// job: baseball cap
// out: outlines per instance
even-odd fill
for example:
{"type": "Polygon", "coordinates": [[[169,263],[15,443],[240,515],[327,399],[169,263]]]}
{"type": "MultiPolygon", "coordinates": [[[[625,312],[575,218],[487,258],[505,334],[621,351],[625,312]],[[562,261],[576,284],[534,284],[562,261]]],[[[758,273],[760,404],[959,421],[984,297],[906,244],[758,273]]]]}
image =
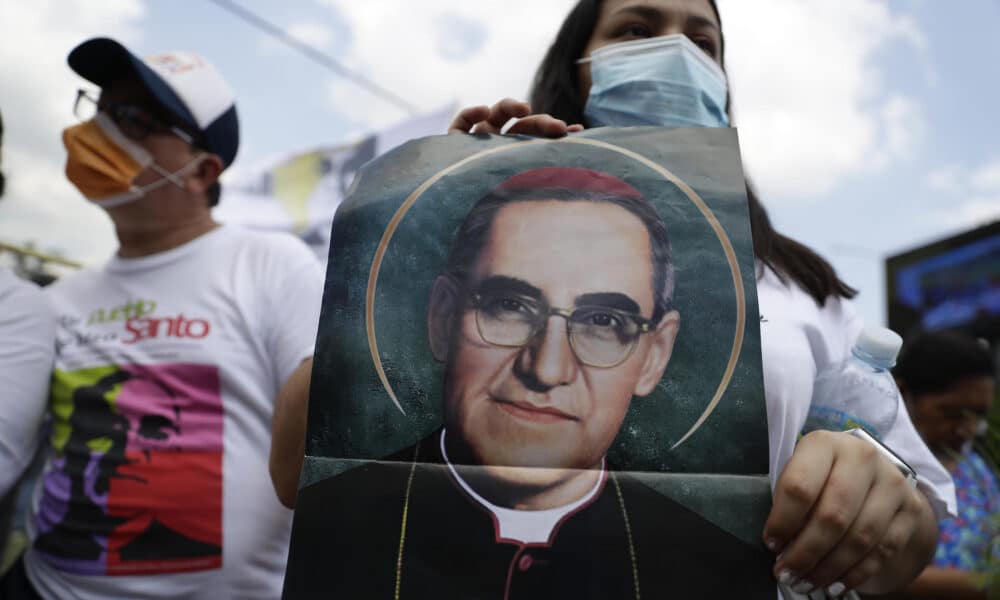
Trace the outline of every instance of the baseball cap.
{"type": "Polygon", "coordinates": [[[107,38],[93,38],[82,43],[72,50],[68,57],[68,64],[80,76],[101,87],[127,74],[133,74],[160,104],[188,129],[197,135],[201,147],[219,156],[226,168],[232,163],[237,153],[239,142],[239,128],[234,95],[228,84],[208,61],[193,52],[177,51],[151,56],[141,59],[132,53],[117,41],[107,38]]]}

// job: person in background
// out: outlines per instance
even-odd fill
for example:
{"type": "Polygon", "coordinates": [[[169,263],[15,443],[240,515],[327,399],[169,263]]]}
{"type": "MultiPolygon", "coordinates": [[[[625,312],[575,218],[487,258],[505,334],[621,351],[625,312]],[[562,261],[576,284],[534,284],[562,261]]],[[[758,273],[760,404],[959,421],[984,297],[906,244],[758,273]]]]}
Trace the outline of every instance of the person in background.
{"type": "MultiPolygon", "coordinates": [[[[954,509],[953,487],[947,473],[919,438],[904,408],[883,441],[914,468],[920,481],[917,492],[905,488],[900,472],[865,442],[841,432],[816,431],[797,441],[808,412],[815,373],[829,364],[845,359],[862,326],[850,301],[856,292],[840,280],[831,266],[807,246],[775,231],[755,193],[748,187],[749,211],[757,267],[764,377],[769,429],[774,503],[762,537],[777,556],[774,573],[786,595],[822,592],[838,597],[850,589],[880,594],[902,587],[920,572],[933,555],[938,519],[954,509]]],[[[461,110],[450,127],[453,133],[506,133],[558,137],[590,127],[642,125],[728,127],[730,98],[724,67],[724,38],[715,0],[580,0],[566,19],[536,74],[529,104],[508,98],[492,106],[476,106],[461,110]]]]}
{"type": "Polygon", "coordinates": [[[87,200],[105,210],[113,224],[120,248],[107,263],[63,277],[46,290],[58,317],[49,409],[53,429],[45,444],[46,462],[35,491],[28,531],[32,545],[7,576],[23,587],[18,597],[55,599],[162,598],[277,598],[282,584],[292,514],[276,500],[267,472],[269,433],[276,395],[304,393],[315,337],[324,278],[317,259],[301,241],[289,235],[255,232],[218,225],[210,213],[221,192],[218,177],[236,159],[240,128],[232,90],[206,58],[190,52],[174,52],[141,59],[113,40],[96,37],[77,46],[67,59],[72,70],[101,89],[98,96],[77,92],[75,111],[82,122],[63,131],[67,177],[87,200]]]}
{"type": "MultiPolygon", "coordinates": [[[[22,279],[7,267],[0,267],[0,391],[0,448],[0,560],[4,556],[17,483],[34,455],[45,413],[46,399],[54,357],[55,317],[40,288],[36,285],[22,279]]],[[[0,171],[0,198],[5,190],[5,177],[0,171]]],[[[3,124],[0,119],[0,148],[2,148],[3,124]]],[[[4,597],[4,588],[0,585],[0,597],[4,597]]]]}
{"type": "Polygon", "coordinates": [[[989,598],[985,586],[987,574],[1000,567],[1000,488],[997,476],[973,447],[975,437],[985,432],[986,418],[996,396],[996,374],[989,348],[985,343],[961,333],[949,331],[933,331],[917,334],[904,345],[893,372],[918,431],[949,471],[955,483],[958,503],[958,517],[942,521],[936,554],[933,563],[898,598],[956,600],[989,598]]]}

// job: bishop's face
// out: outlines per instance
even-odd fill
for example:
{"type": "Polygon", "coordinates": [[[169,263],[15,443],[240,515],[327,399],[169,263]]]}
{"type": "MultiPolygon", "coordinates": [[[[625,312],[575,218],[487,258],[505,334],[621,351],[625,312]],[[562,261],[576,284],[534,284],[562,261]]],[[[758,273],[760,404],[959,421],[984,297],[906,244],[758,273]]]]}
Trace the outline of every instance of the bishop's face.
{"type": "Polygon", "coordinates": [[[490,477],[518,487],[541,489],[559,484],[583,470],[597,469],[620,428],[633,396],[652,392],[668,362],[679,319],[673,311],[654,324],[648,322],[655,310],[650,239],[644,224],[628,210],[608,202],[554,201],[517,201],[499,209],[464,292],[458,292],[445,360],[445,419],[449,447],[455,461],[481,465],[490,477]]]}

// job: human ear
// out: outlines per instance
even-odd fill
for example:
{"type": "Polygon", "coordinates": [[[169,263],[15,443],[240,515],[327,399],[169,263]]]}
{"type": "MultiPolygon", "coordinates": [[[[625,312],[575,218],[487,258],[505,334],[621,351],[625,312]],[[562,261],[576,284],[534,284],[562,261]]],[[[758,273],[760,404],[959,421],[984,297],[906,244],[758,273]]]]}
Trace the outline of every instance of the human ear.
{"type": "Polygon", "coordinates": [[[678,311],[672,310],[664,315],[654,331],[650,333],[651,339],[651,344],[647,353],[638,379],[634,391],[635,396],[645,396],[652,392],[661,379],[672,354],[674,343],[679,329],[680,317],[678,311]]]}
{"type": "Polygon", "coordinates": [[[436,278],[431,292],[427,317],[427,325],[430,348],[435,360],[442,363],[446,362],[452,337],[452,329],[458,309],[459,291],[455,282],[452,278],[446,275],[441,275],[436,278]]]}
{"type": "Polygon", "coordinates": [[[189,191],[193,193],[206,193],[209,189],[218,179],[223,169],[222,161],[216,154],[204,153],[193,159],[197,163],[185,179],[186,179],[189,191]]]}

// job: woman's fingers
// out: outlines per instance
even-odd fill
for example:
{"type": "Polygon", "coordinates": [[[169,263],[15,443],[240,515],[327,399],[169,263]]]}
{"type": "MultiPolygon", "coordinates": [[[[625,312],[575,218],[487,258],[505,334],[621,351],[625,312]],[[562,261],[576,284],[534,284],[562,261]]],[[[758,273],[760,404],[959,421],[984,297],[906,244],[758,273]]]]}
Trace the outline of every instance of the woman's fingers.
{"type": "Polygon", "coordinates": [[[468,133],[481,135],[484,134],[499,134],[502,127],[494,126],[492,122],[488,120],[483,120],[476,123],[468,133]]]}
{"type": "Polygon", "coordinates": [[[546,114],[539,114],[518,119],[505,133],[525,135],[538,137],[557,138],[565,136],[569,131],[569,126],[563,121],[546,114]]]}
{"type": "Polygon", "coordinates": [[[520,118],[525,117],[531,114],[531,108],[528,103],[510,98],[504,98],[492,106],[489,114],[486,119],[498,132],[511,118],[520,118]]]}
{"type": "Polygon", "coordinates": [[[853,586],[869,578],[881,564],[882,553],[875,550],[883,545],[887,551],[895,547],[892,537],[898,529],[901,521],[911,528],[916,525],[916,518],[902,510],[907,495],[912,491],[901,476],[891,471],[884,473],[880,468],[880,473],[852,524],[836,545],[804,578],[817,587],[827,587],[836,583],[853,586]],[[863,580],[857,581],[858,576],[867,573],[863,580]],[[867,564],[861,565],[870,557],[877,560],[867,560],[867,564]]]}
{"type": "Polygon", "coordinates": [[[506,98],[489,107],[484,105],[465,108],[456,115],[449,128],[449,133],[500,134],[512,134],[551,138],[558,138],[574,132],[582,131],[584,127],[580,124],[569,125],[564,121],[547,114],[531,114],[531,106],[527,103],[510,98],[506,98]]]}
{"type": "Polygon", "coordinates": [[[516,119],[530,115],[531,110],[529,104],[510,98],[506,98],[495,103],[492,107],[482,106],[471,107],[464,109],[457,115],[449,129],[449,133],[495,134],[499,134],[506,123],[512,119],[516,119]]]}
{"type": "Polygon", "coordinates": [[[815,432],[804,437],[799,443],[776,484],[773,496],[773,505],[764,530],[765,543],[775,552],[782,552],[804,527],[810,514],[822,491],[833,465],[835,455],[832,434],[828,432],[815,432]]]}
{"type": "Polygon", "coordinates": [[[911,500],[906,502],[893,519],[888,529],[880,540],[864,558],[837,579],[847,589],[857,589],[871,579],[902,552],[912,540],[918,527],[920,519],[920,510],[919,506],[922,500],[916,496],[919,492],[904,484],[907,488],[905,492],[911,496],[911,500]]]}
{"type": "Polygon", "coordinates": [[[825,588],[836,595],[866,583],[894,559],[910,540],[919,524],[924,501],[894,465],[884,459],[873,445],[844,433],[815,432],[802,439],[775,488],[773,508],[765,529],[765,541],[780,554],[774,568],[778,580],[800,593],[809,593],[818,588],[825,588]]]}
{"type": "Polygon", "coordinates": [[[487,119],[490,113],[490,107],[483,105],[464,108],[454,118],[449,127],[448,133],[470,133],[474,125],[487,119]]]}
{"type": "MultiPolygon", "coordinates": [[[[822,486],[822,491],[809,512],[804,525],[783,551],[775,566],[779,579],[791,580],[792,590],[807,594],[817,587],[833,583],[844,570],[865,555],[871,546],[856,551],[854,541],[847,535],[867,505],[876,475],[875,468],[863,463],[863,453],[853,452],[854,448],[837,446],[831,467],[822,486]],[[830,575],[818,576],[814,569],[826,560],[841,568],[830,575]]],[[[878,524],[887,526],[899,503],[897,498],[888,511],[876,504],[871,520],[878,524]]]]}

